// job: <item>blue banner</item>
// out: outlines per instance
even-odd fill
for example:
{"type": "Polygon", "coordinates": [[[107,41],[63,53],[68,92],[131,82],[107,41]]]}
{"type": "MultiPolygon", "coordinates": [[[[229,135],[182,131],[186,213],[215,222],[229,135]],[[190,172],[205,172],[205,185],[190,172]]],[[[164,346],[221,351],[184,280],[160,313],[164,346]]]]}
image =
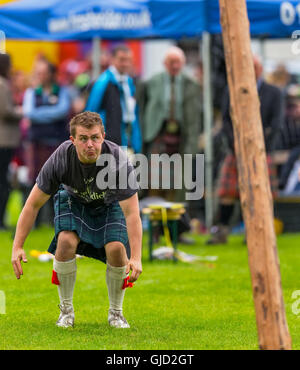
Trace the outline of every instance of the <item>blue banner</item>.
{"type": "MultiPolygon", "coordinates": [[[[23,0],[0,7],[0,31],[4,31],[6,38],[23,39],[54,40],[75,40],[90,39],[96,36],[107,39],[168,38],[193,37],[199,37],[205,30],[211,33],[220,33],[221,29],[218,0],[81,0],[23,0]]],[[[291,37],[292,33],[300,28],[300,0],[247,0],[247,5],[251,35],[267,37],[291,37]]]]}
{"type": "MultiPolygon", "coordinates": [[[[250,31],[252,36],[256,36],[275,38],[280,38],[291,37],[293,32],[300,29],[300,1],[290,0],[291,1],[275,0],[247,0],[247,8],[250,25],[250,31]]],[[[208,31],[211,33],[220,33],[221,31],[219,8],[219,0],[209,0],[207,4],[208,6],[208,31]]]]}
{"type": "Polygon", "coordinates": [[[7,38],[24,39],[63,40],[75,40],[90,39],[96,35],[104,39],[157,38],[171,38],[199,36],[206,28],[206,0],[194,0],[190,1],[180,0],[149,1],[143,0],[53,0],[44,0],[39,2],[35,0],[21,0],[21,1],[0,7],[0,30],[4,31],[7,38]]]}

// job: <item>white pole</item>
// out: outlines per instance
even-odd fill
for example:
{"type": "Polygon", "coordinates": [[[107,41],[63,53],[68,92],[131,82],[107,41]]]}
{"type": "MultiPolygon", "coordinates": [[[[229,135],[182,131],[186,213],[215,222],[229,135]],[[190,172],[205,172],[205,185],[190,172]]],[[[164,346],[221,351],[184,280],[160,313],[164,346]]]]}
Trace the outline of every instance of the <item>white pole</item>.
{"type": "Polygon", "coordinates": [[[212,136],[213,116],[213,111],[211,77],[211,56],[210,49],[211,37],[208,32],[204,32],[202,39],[202,50],[203,72],[203,100],[204,122],[205,146],[204,155],[205,153],[205,220],[207,229],[209,230],[213,223],[214,206],[213,187],[213,140],[212,136]]]}
{"type": "Polygon", "coordinates": [[[265,70],[266,62],[266,58],[265,41],[265,37],[264,39],[263,37],[259,39],[260,55],[263,68],[263,73],[265,70]]]}
{"type": "Polygon", "coordinates": [[[92,43],[92,80],[94,81],[97,79],[101,72],[100,60],[101,54],[101,41],[100,37],[97,36],[93,38],[92,43]]]}

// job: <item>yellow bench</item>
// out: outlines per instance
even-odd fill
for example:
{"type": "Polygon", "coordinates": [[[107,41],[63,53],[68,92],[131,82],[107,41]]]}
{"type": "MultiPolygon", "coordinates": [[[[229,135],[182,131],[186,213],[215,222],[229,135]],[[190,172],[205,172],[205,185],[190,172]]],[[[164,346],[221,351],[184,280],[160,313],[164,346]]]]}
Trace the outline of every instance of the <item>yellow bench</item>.
{"type": "Polygon", "coordinates": [[[186,212],[184,204],[180,203],[176,203],[166,202],[167,203],[155,204],[151,204],[142,210],[143,215],[148,215],[148,219],[149,241],[148,243],[149,247],[149,257],[151,262],[153,259],[152,253],[153,249],[153,222],[162,222],[165,237],[167,246],[173,247],[175,252],[173,258],[175,262],[177,260],[175,256],[177,250],[178,234],[178,221],[181,217],[182,214],[186,212]],[[169,230],[169,225],[171,231],[172,241],[169,230]]]}

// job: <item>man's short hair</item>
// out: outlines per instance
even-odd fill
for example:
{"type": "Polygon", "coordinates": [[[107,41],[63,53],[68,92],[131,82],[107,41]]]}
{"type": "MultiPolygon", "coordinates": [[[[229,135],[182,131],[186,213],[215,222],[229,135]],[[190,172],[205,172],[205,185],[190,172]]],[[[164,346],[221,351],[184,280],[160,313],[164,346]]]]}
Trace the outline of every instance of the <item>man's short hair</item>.
{"type": "Polygon", "coordinates": [[[175,55],[179,57],[182,61],[183,64],[187,63],[186,62],[186,58],[184,53],[182,49],[174,45],[170,47],[169,47],[166,52],[165,55],[164,60],[166,60],[170,57],[168,56],[173,56],[175,55]]]}
{"type": "Polygon", "coordinates": [[[127,53],[131,52],[131,49],[125,44],[119,44],[112,48],[114,49],[111,50],[111,54],[114,58],[116,56],[119,51],[121,51],[127,53]]]}
{"type": "Polygon", "coordinates": [[[102,135],[105,133],[104,128],[103,122],[99,114],[94,112],[86,111],[81,113],[80,113],[73,117],[70,122],[69,124],[70,132],[71,136],[75,137],[76,135],[76,126],[80,126],[84,127],[88,129],[92,128],[94,126],[100,126],[102,135]]]}

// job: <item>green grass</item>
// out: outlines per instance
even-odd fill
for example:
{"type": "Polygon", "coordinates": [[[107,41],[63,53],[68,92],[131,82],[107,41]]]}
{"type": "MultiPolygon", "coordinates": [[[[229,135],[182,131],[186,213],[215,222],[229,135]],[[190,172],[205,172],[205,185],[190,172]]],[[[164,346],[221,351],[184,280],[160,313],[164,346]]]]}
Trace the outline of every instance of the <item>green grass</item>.
{"type": "MultiPolygon", "coordinates": [[[[258,349],[257,333],[254,308],[251,289],[247,252],[242,236],[231,236],[228,246],[205,246],[206,236],[197,236],[197,246],[178,246],[181,250],[197,255],[216,255],[218,259],[213,268],[206,264],[187,264],[180,262],[175,264],[171,261],[148,262],[147,235],[145,235],[143,254],[143,273],[133,289],[127,289],[124,304],[124,313],[131,326],[129,330],[111,329],[107,323],[107,315],[108,301],[105,280],[105,265],[100,262],[86,258],[77,261],[78,268],[74,299],[76,321],[74,329],[62,329],[54,326],[59,314],[57,288],[50,283],[51,279],[52,263],[42,263],[28,255],[31,249],[45,250],[52,239],[53,229],[44,227],[31,233],[25,245],[28,261],[24,266],[24,276],[19,280],[15,279],[10,262],[12,238],[9,232],[0,233],[1,246],[0,251],[0,290],[4,291],[6,298],[6,314],[0,314],[0,349],[139,349],[165,350],[218,349],[258,349]]],[[[287,319],[294,349],[300,349],[300,315],[292,314],[292,291],[300,290],[299,275],[300,255],[298,251],[299,235],[286,235],[278,237],[278,247],[287,319]]]]}

